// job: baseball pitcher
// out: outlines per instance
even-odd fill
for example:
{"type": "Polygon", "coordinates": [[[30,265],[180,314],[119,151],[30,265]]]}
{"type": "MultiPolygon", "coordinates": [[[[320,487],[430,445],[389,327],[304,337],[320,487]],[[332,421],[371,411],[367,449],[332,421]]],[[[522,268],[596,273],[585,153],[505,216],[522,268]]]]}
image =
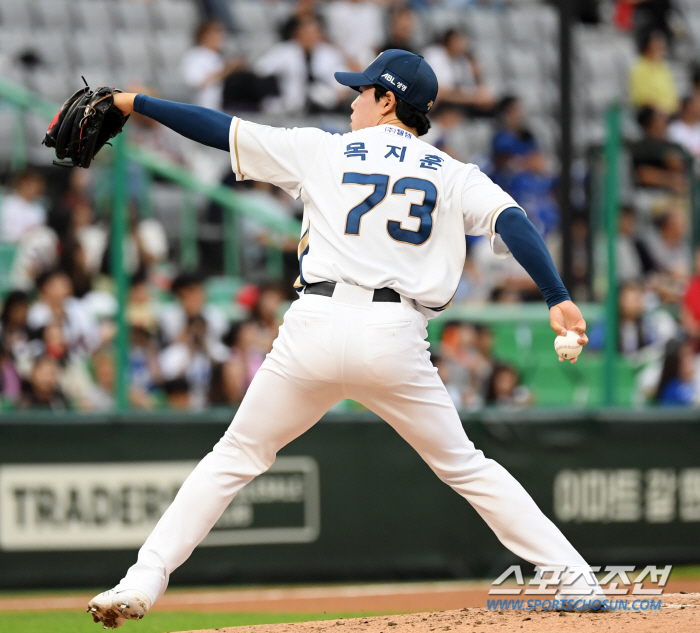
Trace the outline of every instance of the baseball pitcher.
{"type": "MultiPolygon", "coordinates": [[[[435,74],[422,57],[400,50],[386,50],[363,73],[336,72],[337,81],[360,92],[352,105],[351,133],[333,134],[317,129],[283,129],[259,125],[204,108],[114,91],[110,96],[123,118],[137,111],[198,142],[230,152],[232,167],[237,179],[269,182],[304,202],[303,228],[299,248],[298,300],[288,310],[275,345],[255,377],[226,434],[192,472],[140,551],[136,562],[115,588],[100,594],[89,603],[88,612],[106,627],[117,628],[127,619],[140,619],[165,591],[171,573],[186,561],[242,487],[271,467],[279,450],[314,425],[331,406],[344,399],[354,399],[379,415],[410,443],[437,475],[475,508],[507,548],[534,565],[586,568],[586,562],[513,477],[502,466],[484,456],[467,437],[453,403],[430,360],[426,338],[427,320],[449,307],[465,263],[465,235],[486,236],[496,254],[512,253],[537,283],[549,305],[551,326],[558,335],[576,331],[579,345],[587,344],[586,324],[561,281],[541,237],[518,204],[473,165],[460,162],[420,140],[431,126],[426,116],[438,94],[435,74]]],[[[77,154],[78,165],[90,162],[77,154]]]]}

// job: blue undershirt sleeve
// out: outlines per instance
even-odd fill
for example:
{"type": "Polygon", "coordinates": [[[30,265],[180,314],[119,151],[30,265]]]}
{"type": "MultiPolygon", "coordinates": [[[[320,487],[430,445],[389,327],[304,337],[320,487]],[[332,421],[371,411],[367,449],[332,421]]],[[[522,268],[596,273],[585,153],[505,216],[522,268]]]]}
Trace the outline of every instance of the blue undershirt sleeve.
{"type": "Polygon", "coordinates": [[[533,279],[543,294],[550,308],[566,300],[570,300],[569,294],[560,278],[550,254],[542,237],[533,224],[519,208],[511,207],[502,212],[497,219],[495,227],[496,232],[500,235],[512,254],[533,279]]]}
{"type": "Polygon", "coordinates": [[[155,120],[185,137],[205,145],[230,152],[229,133],[232,117],[223,113],[203,107],[164,100],[137,93],[134,102],[134,110],[139,113],[155,120]]]}

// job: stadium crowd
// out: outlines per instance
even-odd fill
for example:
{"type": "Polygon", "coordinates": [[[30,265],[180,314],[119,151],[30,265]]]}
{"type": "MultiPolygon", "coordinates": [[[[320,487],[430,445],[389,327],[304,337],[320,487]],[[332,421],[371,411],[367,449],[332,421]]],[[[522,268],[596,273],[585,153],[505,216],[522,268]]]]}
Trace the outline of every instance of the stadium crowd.
{"type": "MultiPolygon", "coordinates": [[[[180,62],[181,81],[190,88],[192,102],[246,116],[305,116],[346,113],[353,95],[333,80],[334,70],[361,70],[384,48],[402,48],[423,54],[438,75],[440,91],[426,140],[456,158],[476,163],[524,207],[557,258],[560,254],[557,157],[532,126],[526,99],[497,82],[472,45],[473,32],[450,24],[423,45],[416,33],[422,14],[437,6],[465,8],[474,4],[506,12],[510,3],[497,0],[386,1],[350,0],[328,3],[298,0],[281,26],[279,40],[251,62],[236,44],[240,29],[225,0],[201,0],[202,20],[180,62]],[[486,125],[489,139],[478,153],[464,140],[464,130],[486,125]]],[[[617,238],[619,293],[619,352],[639,369],[638,402],[700,406],[700,252],[694,266],[690,235],[692,191],[700,165],[700,71],[682,55],[684,32],[678,23],[678,8],[669,0],[620,0],[577,3],[577,20],[627,36],[640,51],[629,73],[625,158],[626,177],[617,238]],[[684,63],[685,81],[671,70],[684,63]]],[[[108,218],[100,213],[94,173],[75,170],[57,184],[46,170],[30,169],[14,174],[0,205],[0,242],[14,245],[16,253],[0,319],[0,392],[3,407],[107,411],[114,406],[114,301],[111,275],[108,218]]],[[[244,224],[249,261],[246,283],[234,295],[236,319],[207,299],[205,275],[222,273],[215,251],[203,248],[199,258],[202,274],[179,270],[172,257],[177,249],[164,223],[141,212],[142,176],[136,169],[131,175],[129,236],[125,248],[131,282],[127,315],[130,331],[128,362],[129,401],[133,407],[197,409],[238,404],[275,338],[286,303],[294,298],[290,281],[297,277],[296,244],[287,245],[284,284],[269,284],[256,272],[265,235],[254,223],[244,224]]],[[[489,326],[454,322],[445,327],[433,361],[459,409],[488,405],[523,407],[537,402],[514,367],[494,357],[489,326]]],[[[536,286],[513,259],[495,259],[485,239],[467,238],[467,261],[454,303],[542,301],[536,286]]],[[[577,202],[574,239],[578,302],[604,297],[593,263],[602,244],[592,218],[590,195],[577,202]]],[[[131,141],[198,170],[168,130],[136,114],[127,127],[131,141]]],[[[223,182],[252,198],[263,199],[290,217],[300,217],[300,206],[271,186],[236,182],[229,176],[223,182]]],[[[605,328],[602,323],[590,323],[591,351],[603,349],[605,328]]],[[[213,207],[206,216],[215,224],[222,220],[213,207]]],[[[578,184],[585,189],[588,170],[578,184]]]]}

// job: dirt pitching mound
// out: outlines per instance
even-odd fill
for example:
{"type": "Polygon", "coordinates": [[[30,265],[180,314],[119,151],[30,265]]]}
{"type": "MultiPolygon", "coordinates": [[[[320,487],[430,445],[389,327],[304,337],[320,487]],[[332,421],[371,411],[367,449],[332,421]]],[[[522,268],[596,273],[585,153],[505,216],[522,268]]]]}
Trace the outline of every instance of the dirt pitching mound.
{"type": "Polygon", "coordinates": [[[694,594],[670,594],[662,597],[663,603],[662,609],[648,612],[571,613],[512,611],[491,611],[481,608],[467,608],[457,611],[309,622],[224,628],[185,633],[439,633],[446,632],[493,633],[500,630],[517,633],[591,633],[608,630],[612,633],[649,633],[653,632],[696,633],[700,630],[700,593],[694,594]]]}

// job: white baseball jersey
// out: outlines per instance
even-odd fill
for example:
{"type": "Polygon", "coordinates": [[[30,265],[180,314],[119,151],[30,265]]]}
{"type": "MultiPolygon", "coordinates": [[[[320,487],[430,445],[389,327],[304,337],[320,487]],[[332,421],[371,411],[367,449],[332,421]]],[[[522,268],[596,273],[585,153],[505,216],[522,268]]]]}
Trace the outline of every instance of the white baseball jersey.
{"type": "Polygon", "coordinates": [[[304,202],[303,233],[299,248],[300,272],[297,288],[312,282],[328,281],[357,285],[371,289],[388,287],[426,309],[429,317],[446,308],[455,294],[465,261],[466,252],[465,235],[488,236],[495,251],[508,252],[493,228],[500,212],[518,204],[474,165],[461,163],[402,129],[391,125],[382,125],[342,135],[327,133],[315,128],[287,129],[264,126],[233,118],[230,134],[232,165],[238,180],[249,179],[273,183],[304,202]]]}

